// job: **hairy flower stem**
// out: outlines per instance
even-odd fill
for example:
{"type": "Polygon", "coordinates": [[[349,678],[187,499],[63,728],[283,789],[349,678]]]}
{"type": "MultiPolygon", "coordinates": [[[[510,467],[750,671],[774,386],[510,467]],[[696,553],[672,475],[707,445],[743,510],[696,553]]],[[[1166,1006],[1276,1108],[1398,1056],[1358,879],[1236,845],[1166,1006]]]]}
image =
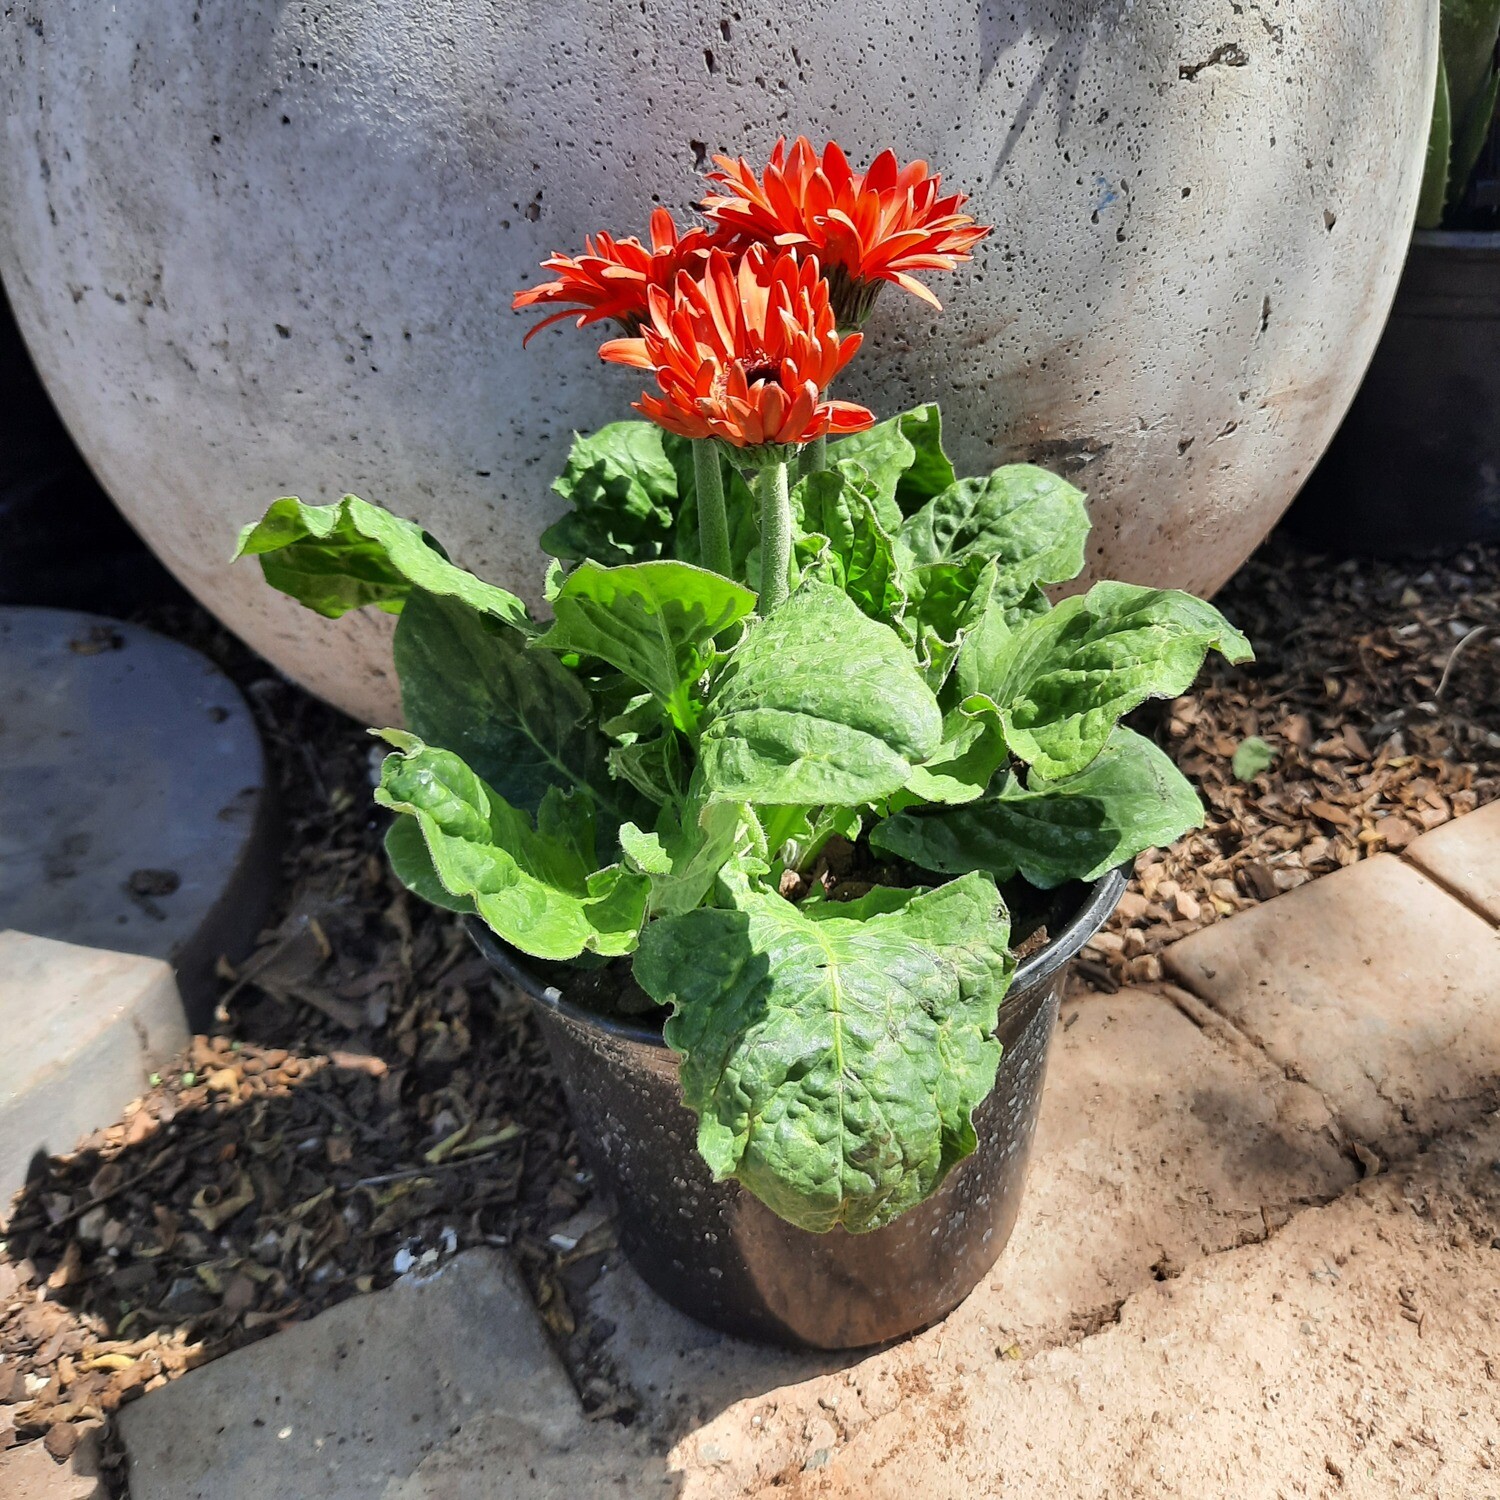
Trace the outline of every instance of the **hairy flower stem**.
{"type": "Polygon", "coordinates": [[[787,461],[783,458],[768,464],[759,471],[756,481],[759,490],[760,518],[761,568],[759,610],[762,617],[767,616],[788,597],[792,533],[787,461]]]}
{"type": "Polygon", "coordinates": [[[701,560],[703,566],[725,576],[732,576],[728,525],[718,444],[712,439],[697,439],[693,443],[701,560]]]}
{"type": "Polygon", "coordinates": [[[805,478],[828,468],[827,447],[827,439],[826,434],[816,438],[802,446],[799,456],[799,478],[805,478]]]}

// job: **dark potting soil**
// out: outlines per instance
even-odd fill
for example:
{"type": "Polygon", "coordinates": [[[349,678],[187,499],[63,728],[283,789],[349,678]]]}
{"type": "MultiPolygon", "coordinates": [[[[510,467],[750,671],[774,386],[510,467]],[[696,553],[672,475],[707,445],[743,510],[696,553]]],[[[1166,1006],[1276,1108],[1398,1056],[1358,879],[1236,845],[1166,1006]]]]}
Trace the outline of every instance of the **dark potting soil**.
{"type": "MultiPolygon", "coordinates": [[[[801,902],[817,887],[831,903],[854,901],[878,886],[901,889],[938,886],[947,881],[904,861],[887,861],[876,855],[863,838],[853,843],[837,837],[830,840],[811,869],[804,874],[789,871],[782,877],[781,892],[787,899],[801,902]]],[[[543,983],[556,988],[569,1002],[595,1014],[659,1029],[668,1014],[636,983],[628,956],[586,966],[535,960],[529,962],[543,983]]],[[[1052,891],[1042,891],[1017,878],[999,887],[1011,920],[1011,949],[1019,964],[1046,946],[1052,933],[1060,933],[1085,900],[1087,888],[1077,882],[1052,891]]]]}

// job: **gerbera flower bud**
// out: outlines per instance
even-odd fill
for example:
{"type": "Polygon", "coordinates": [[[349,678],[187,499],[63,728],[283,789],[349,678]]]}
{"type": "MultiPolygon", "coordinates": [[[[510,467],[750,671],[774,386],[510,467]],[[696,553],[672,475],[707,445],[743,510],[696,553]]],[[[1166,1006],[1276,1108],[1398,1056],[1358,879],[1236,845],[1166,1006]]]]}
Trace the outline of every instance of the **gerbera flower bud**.
{"type": "Polygon", "coordinates": [[[916,270],[953,270],[990,230],[959,211],[967,200],[965,194],[940,195],[941,179],[920,160],[901,167],[890,149],[880,154],[865,173],[854,172],[839,145],[829,142],[820,157],[806,137],[798,137],[788,152],[784,138],[776,143],[765,171],[760,176],[744,158],[714,157],[719,169],[708,176],[722,191],[705,198],[702,212],[741,242],[761,242],[816,257],[830,282],[839,325],[859,328],[868,316],[883,283],[892,282],[937,307],[941,306],[934,294],[910,274],[916,270]]]}
{"type": "Polygon", "coordinates": [[[701,226],[679,231],[667,209],[658,207],[650,217],[650,248],[634,237],[617,240],[605,232],[585,241],[585,253],[576,257],[555,253],[542,263],[543,269],[556,273],[556,279],[514,293],[513,310],[542,305],[560,305],[562,309],[543,319],[526,334],[523,344],[545,327],[576,314],[576,327],[610,318],[634,335],[648,315],[648,299],[651,288],[669,289],[680,271],[700,271],[715,236],[701,226]]]}
{"type": "Polygon", "coordinates": [[[656,286],[649,293],[650,314],[637,337],[611,340],[600,349],[604,360],[654,372],[660,394],[645,393],[635,408],[669,431],[694,439],[713,437],[733,446],[742,464],[756,461],[749,450],[807,443],[819,437],[862,431],[874,423],[871,411],[850,402],[825,400],[826,388],[859,349],[860,334],[840,335],[818,262],[756,244],[736,260],[720,249],[711,249],[702,275],[679,274],[670,294],[656,286]]]}

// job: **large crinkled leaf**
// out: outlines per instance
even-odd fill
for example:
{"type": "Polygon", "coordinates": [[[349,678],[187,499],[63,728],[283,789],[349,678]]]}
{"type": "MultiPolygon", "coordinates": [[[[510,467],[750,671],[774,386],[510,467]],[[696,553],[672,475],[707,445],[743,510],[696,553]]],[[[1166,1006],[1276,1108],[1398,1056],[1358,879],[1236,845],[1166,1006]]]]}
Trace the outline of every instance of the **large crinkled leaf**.
{"type": "Polygon", "coordinates": [[[541,535],[541,544],[548,552],[571,561],[589,559],[607,565],[658,558],[667,547],[678,499],[675,470],[664,446],[665,433],[653,423],[633,420],[612,423],[587,436],[576,435],[563,473],[553,484],[552,489],[570,503],[571,509],[541,535]]]}
{"type": "MultiPolygon", "coordinates": [[[[597,869],[592,810],[587,796],[550,789],[542,801],[535,824],[491,788],[452,752],[427,746],[417,737],[395,729],[381,733],[397,750],[383,762],[376,802],[414,820],[426,845],[432,873],[455,901],[466,901],[498,935],[518,949],[541,959],[564,960],[589,952],[615,956],[633,951],[644,917],[650,881],[619,866],[597,869]]],[[[397,867],[398,874],[413,873],[419,894],[427,874],[408,853],[397,867]]]]}
{"type": "Polygon", "coordinates": [[[1092,880],[1153,846],[1169,844],[1190,828],[1201,826],[1204,815],[1197,794],[1167,756],[1150,741],[1121,726],[1086,769],[1056,782],[1032,774],[1029,787],[1011,774],[997,794],[963,806],[903,811],[871,829],[871,847],[942,875],[984,870],[1001,882],[1018,875],[1039,888],[1051,888],[1071,880],[1092,880]]]}
{"type": "Polygon", "coordinates": [[[437,873],[417,818],[398,814],[391,824],[384,838],[384,848],[398,879],[419,898],[438,907],[461,914],[471,914],[475,911],[472,898],[456,896],[445,888],[437,873]]]}
{"type": "Polygon", "coordinates": [[[240,535],[235,557],[258,556],[267,582],[323,616],[335,619],[352,610],[370,605],[399,615],[414,588],[462,600],[467,606],[522,630],[532,629],[524,603],[512,593],[486,583],[448,561],[434,540],[417,525],[348,494],[335,504],[313,507],[292,496],[275,500],[261,521],[247,526],[240,535]]]}
{"type": "Polygon", "coordinates": [[[933,752],[941,738],[941,714],[904,645],[891,629],[868,619],[844,593],[824,583],[805,584],[768,618],[754,625],[715,683],[707,705],[699,746],[700,765],[710,800],[810,806],[831,803],[853,806],[887,797],[904,784],[913,766],[933,752]]]}
{"type": "Polygon", "coordinates": [[[756,597],[750,590],[714,572],[679,561],[663,560],[608,568],[586,561],[570,574],[553,600],[555,622],[534,644],[561,653],[574,651],[601,659],[651,691],[680,730],[696,729],[697,707],[692,698],[692,689],[714,658],[713,637],[755,610],[756,597]]]}
{"type": "MultiPolygon", "coordinates": [[[[1017,599],[1001,587],[997,571],[988,568],[981,577],[965,606],[962,635],[947,687],[947,697],[960,702],[980,692],[987,664],[996,660],[1006,647],[1014,631],[1026,622],[1048,614],[1053,606],[1040,585],[1034,585],[1017,599]]],[[[926,571],[952,565],[931,565],[926,571]]]]}
{"type": "Polygon", "coordinates": [[[1002,467],[986,477],[959,480],[931,500],[903,524],[899,542],[916,565],[963,561],[976,555],[996,564],[998,589],[1008,598],[1019,599],[1034,585],[1062,582],[1075,577],[1082,568],[1089,525],[1083,493],[1060,477],[1036,466],[1022,464],[1002,467]]]}
{"type": "Polygon", "coordinates": [[[455,752],[514,806],[535,812],[550,787],[587,790],[600,811],[607,839],[618,823],[641,813],[641,803],[630,787],[611,778],[607,763],[608,744],[595,723],[595,707],[586,686],[551,653],[529,649],[525,636],[454,599],[417,592],[409,600],[395,634],[394,653],[407,725],[425,741],[455,752]]]}
{"type": "Polygon", "coordinates": [[[1208,650],[1217,649],[1234,663],[1252,658],[1249,642],[1210,605],[1186,593],[1108,582],[1095,585],[1086,595],[1072,597],[1011,633],[992,660],[979,665],[976,674],[983,696],[996,711],[1009,751],[1053,781],[1083,769],[1103,748],[1119,718],[1149,697],[1178,696],[1191,685],[1208,650]]]}
{"type": "Polygon", "coordinates": [[[999,1006],[1012,972],[1005,908],[989,878],[975,874],[859,921],[821,912],[816,920],[776,895],[740,886],[734,910],[701,909],[651,924],[634,962],[636,978],[654,999],[673,1008],[665,1039],[680,1055],[684,1100],[699,1117],[698,1148],[718,1179],[735,1178],[780,1215],[810,1232],[874,1230],[925,1198],[975,1145],[971,1114],[993,1086],[1000,1049],[993,1036],[999,1006]]]}
{"type": "Polygon", "coordinates": [[[800,514],[803,536],[798,543],[798,558],[816,562],[826,580],[850,596],[868,617],[890,624],[899,614],[905,598],[898,583],[894,536],[881,525],[871,491],[857,469],[841,466],[812,474],[798,484],[792,498],[794,509],[800,514]]]}
{"type": "MultiPolygon", "coordinates": [[[[828,452],[834,461],[853,460],[870,473],[883,502],[889,501],[899,515],[911,515],[929,499],[954,483],[954,468],[942,449],[941,418],[937,403],[927,403],[831,444],[828,452]]],[[[900,521],[882,512],[883,524],[896,525],[900,521]]]]}

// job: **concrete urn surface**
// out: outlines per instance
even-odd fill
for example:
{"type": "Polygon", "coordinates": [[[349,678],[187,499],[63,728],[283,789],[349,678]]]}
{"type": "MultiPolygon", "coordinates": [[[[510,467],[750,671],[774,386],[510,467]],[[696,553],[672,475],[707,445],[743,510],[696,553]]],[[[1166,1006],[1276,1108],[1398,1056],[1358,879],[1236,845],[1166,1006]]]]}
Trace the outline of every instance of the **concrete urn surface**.
{"type": "Polygon", "coordinates": [[[997,230],[964,274],[932,279],[946,315],[888,290],[846,394],[884,411],[936,396],[962,473],[1025,457],[1065,471],[1091,495],[1094,573],[1211,591],[1237,567],[1288,503],[1348,406],[1387,313],[1409,235],[1435,70],[1437,0],[913,0],[907,4],[668,0],[252,0],[197,8],[131,0],[33,0],[0,13],[0,274],[47,387],[88,459],[131,521],[202,602],[289,674],[369,722],[397,713],[386,617],[325,622],[272,593],[253,565],[227,566],[236,530],[280,493],[325,500],[351,490],[422,521],[466,565],[535,599],[543,565],[535,537],[561,506],[549,489],[572,430],[626,415],[639,379],[596,366],[594,331],[548,330],[524,354],[508,298],[546,255],[597,228],[642,232],[653,195],[686,212],[713,151],[762,156],[780,132],[837,137],[857,159],[886,146],[931,160],[997,230]]]}

